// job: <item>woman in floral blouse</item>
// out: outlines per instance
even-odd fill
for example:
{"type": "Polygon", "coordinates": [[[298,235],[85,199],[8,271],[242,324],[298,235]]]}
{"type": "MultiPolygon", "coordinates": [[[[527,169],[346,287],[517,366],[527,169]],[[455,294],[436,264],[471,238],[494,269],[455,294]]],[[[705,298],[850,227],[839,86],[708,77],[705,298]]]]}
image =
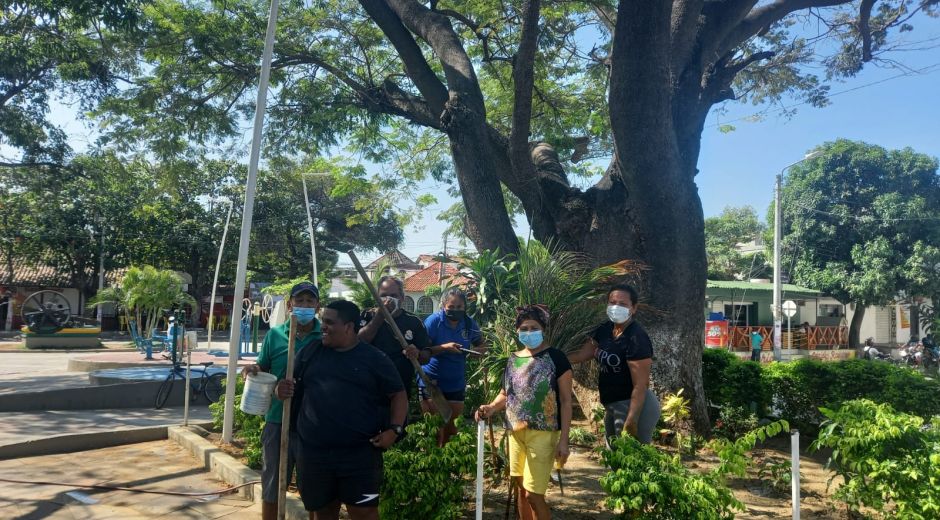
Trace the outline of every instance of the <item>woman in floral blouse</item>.
{"type": "Polygon", "coordinates": [[[537,304],[518,308],[516,326],[519,342],[525,347],[510,355],[505,372],[502,390],[492,403],[480,407],[476,415],[477,419],[490,417],[495,412],[506,409],[506,427],[512,431],[509,437],[510,476],[517,482],[519,516],[524,520],[547,520],[551,518],[551,512],[545,500],[545,494],[555,459],[563,466],[568,456],[569,431],[572,413],[572,372],[570,363],[565,355],[545,342],[545,330],[549,324],[550,315],[547,307],[537,304]]]}

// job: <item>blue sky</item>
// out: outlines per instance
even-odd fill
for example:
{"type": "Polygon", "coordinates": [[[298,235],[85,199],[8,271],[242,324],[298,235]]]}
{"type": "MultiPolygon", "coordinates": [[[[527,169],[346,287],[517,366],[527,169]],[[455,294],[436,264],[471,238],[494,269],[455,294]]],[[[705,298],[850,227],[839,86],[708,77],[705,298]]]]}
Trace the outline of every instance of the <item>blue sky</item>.
{"type": "MultiPolygon", "coordinates": [[[[934,49],[899,53],[894,56],[911,69],[918,70],[928,68],[927,72],[904,75],[904,70],[867,66],[856,78],[832,84],[831,105],[820,109],[800,105],[795,116],[787,119],[772,107],[735,104],[728,105],[726,114],[711,114],[704,132],[697,181],[706,217],[719,214],[725,206],[751,205],[763,216],[771,200],[774,175],[785,166],[801,158],[807,151],[824,142],[842,138],[860,140],[890,148],[910,147],[919,152],[940,158],[940,49],[934,49]],[[732,121],[737,130],[729,133],[720,132],[717,125],[732,121]],[[762,120],[754,121],[748,117],[766,111],[762,120]]],[[[445,225],[435,217],[454,202],[438,184],[429,181],[425,188],[438,198],[438,203],[427,210],[418,225],[406,228],[406,241],[401,251],[410,256],[440,251],[443,247],[442,235],[445,225]]],[[[75,150],[84,150],[98,133],[76,118],[73,109],[55,103],[51,119],[68,131],[75,150]]],[[[918,41],[940,37],[940,24],[935,20],[922,20],[908,39],[918,41]]],[[[528,232],[528,226],[522,221],[516,230],[524,237],[528,232]]],[[[250,142],[250,128],[246,128],[244,143],[250,142]]]]}

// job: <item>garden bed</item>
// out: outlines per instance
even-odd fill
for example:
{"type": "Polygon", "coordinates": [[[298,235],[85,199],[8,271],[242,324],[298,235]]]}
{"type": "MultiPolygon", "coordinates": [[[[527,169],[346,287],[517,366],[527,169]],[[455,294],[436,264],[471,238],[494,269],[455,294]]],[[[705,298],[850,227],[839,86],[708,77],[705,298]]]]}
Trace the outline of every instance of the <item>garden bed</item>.
{"type": "MultiPolygon", "coordinates": [[[[588,446],[573,446],[569,460],[562,472],[564,495],[556,482],[552,482],[546,495],[553,511],[553,519],[564,520],[611,519],[616,517],[604,505],[606,494],[598,481],[606,474],[597,455],[588,446]]],[[[746,510],[737,514],[737,519],[760,519],[781,518],[790,517],[790,498],[788,484],[785,493],[772,488],[772,476],[758,476],[758,469],[763,461],[790,460],[789,440],[778,437],[749,452],[755,466],[749,469],[747,478],[728,480],[736,498],[745,504],[746,510]]],[[[844,519],[848,517],[838,503],[830,499],[826,484],[830,474],[824,468],[825,459],[821,455],[803,455],[801,459],[802,517],[812,519],[844,519]]],[[[496,482],[488,478],[485,483],[484,518],[503,518],[506,510],[508,481],[496,482]]],[[[687,467],[704,473],[717,465],[717,459],[705,449],[695,455],[682,458],[687,467]]],[[[244,464],[249,465],[243,452],[244,442],[237,440],[231,445],[222,443],[219,432],[211,432],[207,439],[244,464]]],[[[474,498],[472,486],[467,486],[464,519],[473,519],[474,498]]],[[[592,427],[588,421],[575,421],[573,425],[591,431],[592,427]]],[[[663,451],[675,454],[675,448],[658,446],[663,451]]]]}

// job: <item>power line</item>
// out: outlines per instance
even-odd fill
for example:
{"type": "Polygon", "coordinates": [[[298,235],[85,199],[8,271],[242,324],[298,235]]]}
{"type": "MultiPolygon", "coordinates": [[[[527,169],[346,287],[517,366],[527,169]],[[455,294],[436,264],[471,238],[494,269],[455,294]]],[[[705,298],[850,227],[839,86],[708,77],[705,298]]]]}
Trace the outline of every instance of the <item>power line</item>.
{"type": "MultiPolygon", "coordinates": [[[[940,70],[940,62],[923,67],[920,69],[910,70],[900,74],[847,89],[829,94],[827,98],[830,98],[887,82],[896,79],[917,74],[928,74],[936,71],[930,69],[935,69],[940,70]]],[[[718,128],[725,125],[733,123],[752,119],[759,116],[776,113],[781,113],[794,108],[810,104],[810,101],[803,101],[798,103],[773,110],[769,109],[761,111],[745,116],[721,122],[706,126],[706,128],[718,128]]]]}

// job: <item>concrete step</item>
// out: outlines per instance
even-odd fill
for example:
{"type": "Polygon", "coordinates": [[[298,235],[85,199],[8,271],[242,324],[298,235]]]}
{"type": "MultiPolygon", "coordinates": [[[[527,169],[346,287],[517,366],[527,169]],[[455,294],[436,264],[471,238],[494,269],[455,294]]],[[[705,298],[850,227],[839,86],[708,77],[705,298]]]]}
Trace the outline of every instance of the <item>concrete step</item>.
{"type": "MultiPolygon", "coordinates": [[[[19,412],[53,410],[91,410],[107,408],[153,408],[157,392],[166,376],[158,380],[140,381],[49,390],[0,394],[0,412],[19,412]]],[[[176,379],[165,406],[183,406],[185,384],[182,380],[176,379]]],[[[205,406],[207,403],[204,395],[198,395],[195,402],[205,406]]]]}
{"type": "MultiPolygon", "coordinates": [[[[167,438],[166,427],[182,424],[183,407],[155,410],[151,408],[131,409],[109,409],[58,411],[36,411],[0,413],[0,420],[5,426],[0,433],[0,459],[5,459],[53,453],[63,453],[167,438]]],[[[190,410],[190,422],[202,425],[211,424],[211,414],[206,406],[192,406],[190,410]]]]}

